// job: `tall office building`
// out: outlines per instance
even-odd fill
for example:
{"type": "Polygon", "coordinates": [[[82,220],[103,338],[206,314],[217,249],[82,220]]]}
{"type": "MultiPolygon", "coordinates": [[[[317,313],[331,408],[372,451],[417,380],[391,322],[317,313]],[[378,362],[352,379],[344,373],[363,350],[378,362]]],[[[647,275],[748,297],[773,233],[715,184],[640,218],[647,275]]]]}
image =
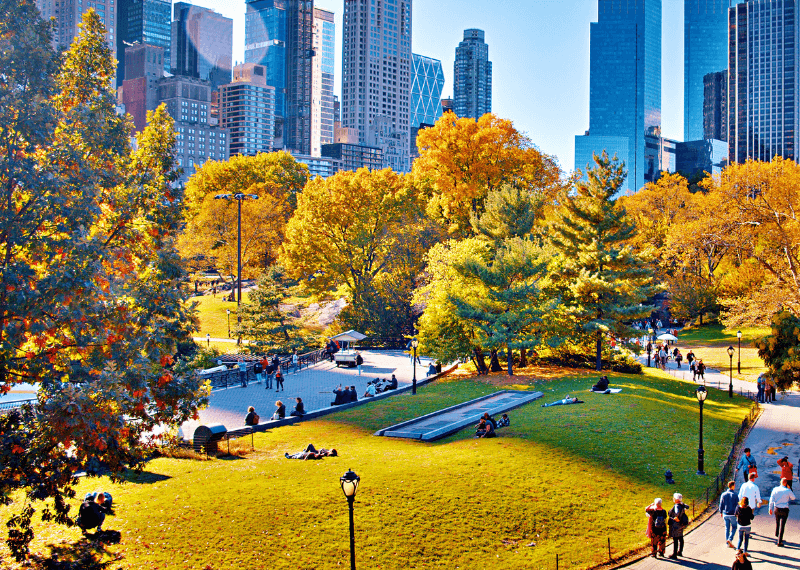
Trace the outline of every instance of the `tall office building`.
{"type": "Polygon", "coordinates": [[[272,151],[275,125],[276,89],[266,83],[267,71],[264,66],[250,63],[234,66],[234,81],[220,88],[219,104],[220,126],[229,130],[230,142],[230,154],[254,155],[259,153],[272,151]]]}
{"type": "Polygon", "coordinates": [[[170,66],[172,74],[198,78],[209,81],[213,92],[220,86],[231,82],[232,74],[232,49],[233,21],[209,9],[178,1],[173,7],[170,66]]]}
{"type": "Polygon", "coordinates": [[[770,161],[777,155],[798,161],[797,142],[800,134],[797,81],[798,51],[800,47],[800,18],[798,0],[750,0],[730,8],[729,21],[728,140],[730,162],[743,162],[749,159],[770,161]]]}
{"type": "Polygon", "coordinates": [[[94,9],[107,29],[107,38],[112,54],[116,57],[117,50],[115,5],[114,0],[97,0],[85,3],[81,2],[58,0],[36,0],[35,3],[43,19],[48,20],[55,19],[52,44],[54,48],[68,47],[79,32],[78,25],[82,20],[82,14],[90,9],[94,9]]]}
{"type": "Polygon", "coordinates": [[[703,118],[704,106],[704,78],[707,74],[727,69],[728,17],[728,10],[731,0],[685,0],[684,5],[684,140],[692,141],[704,138],[703,118]]]}
{"type": "Polygon", "coordinates": [[[456,47],[454,66],[454,111],[458,117],[465,117],[480,118],[483,114],[491,112],[492,104],[492,63],[488,58],[488,46],[485,42],[485,34],[483,30],[475,29],[466,29],[464,33],[464,40],[456,47]]]}
{"type": "Polygon", "coordinates": [[[326,10],[314,8],[313,31],[313,51],[314,49],[312,84],[311,155],[315,157],[321,156],[321,144],[332,144],[334,136],[334,76],[335,34],[334,13],[326,10]]]}
{"type": "MultiPolygon", "coordinates": [[[[170,73],[169,55],[171,46],[171,0],[117,0],[117,55],[118,63],[117,86],[121,85],[124,78],[125,62],[125,47],[137,43],[159,46],[164,48],[164,71],[170,73]]],[[[113,9],[113,0],[111,4],[113,9]]]]}
{"type": "Polygon", "coordinates": [[[412,14],[412,0],[344,0],[343,29],[342,127],[357,129],[360,143],[381,149],[384,167],[389,167],[399,172],[410,171],[410,149],[409,134],[412,14]]]}
{"type": "Polygon", "coordinates": [[[727,90],[728,72],[727,70],[707,74],[703,79],[704,90],[703,111],[703,140],[714,139],[720,141],[727,141],[727,90]]]}
{"type": "Polygon", "coordinates": [[[157,83],[164,75],[163,65],[164,51],[163,47],[146,44],[136,44],[125,48],[125,74],[122,86],[118,90],[118,99],[120,98],[127,114],[131,115],[136,132],[142,131],[146,126],[146,112],[155,110],[158,106],[157,89],[157,83]]]}
{"type": "Polygon", "coordinates": [[[622,191],[638,191],[646,181],[645,173],[654,169],[645,160],[645,135],[660,137],[661,123],[661,0],[598,0],[598,22],[591,24],[590,49],[590,96],[589,129],[584,136],[576,136],[575,151],[575,166],[581,169],[594,164],[592,156],[605,150],[612,158],[615,154],[623,161],[628,172],[622,191]]]}
{"type": "Polygon", "coordinates": [[[312,41],[313,31],[313,0],[247,0],[247,10],[245,18],[245,62],[263,66],[267,72],[266,83],[275,89],[275,115],[276,129],[274,142],[275,148],[284,148],[308,155],[311,149],[312,65],[313,53],[312,41]]]}
{"type": "Polygon", "coordinates": [[[412,53],[411,106],[410,123],[412,128],[418,127],[422,124],[433,124],[442,114],[441,96],[444,84],[444,76],[441,61],[428,57],[412,53]]]}

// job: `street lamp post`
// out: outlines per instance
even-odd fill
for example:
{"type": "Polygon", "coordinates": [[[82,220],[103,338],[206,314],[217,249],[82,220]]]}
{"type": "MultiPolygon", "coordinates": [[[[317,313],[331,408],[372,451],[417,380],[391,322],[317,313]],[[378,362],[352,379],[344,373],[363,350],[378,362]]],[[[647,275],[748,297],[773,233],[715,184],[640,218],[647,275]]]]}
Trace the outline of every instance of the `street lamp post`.
{"type": "Polygon", "coordinates": [[[737,330],[738,345],[737,366],[737,373],[741,375],[741,344],[742,332],[737,330]]]}
{"type": "Polygon", "coordinates": [[[228,334],[228,338],[232,337],[231,336],[230,329],[230,309],[226,309],[227,316],[228,334]]]}
{"type": "Polygon", "coordinates": [[[207,346],[210,350],[210,333],[207,333],[207,346]]]}
{"type": "Polygon", "coordinates": [[[349,508],[350,550],[351,570],[356,570],[355,559],[354,521],[354,513],[353,508],[354,500],[360,480],[359,476],[349,469],[340,479],[341,488],[348,502],[349,508]]]}
{"type": "Polygon", "coordinates": [[[411,342],[412,346],[413,353],[412,362],[413,371],[412,388],[412,395],[416,395],[416,367],[417,353],[418,341],[416,337],[414,337],[411,342]]]}
{"type": "Polygon", "coordinates": [[[647,352],[647,358],[648,358],[647,362],[647,366],[651,368],[651,357],[652,347],[650,342],[648,339],[647,352]]]}
{"type": "Polygon", "coordinates": [[[696,391],[696,397],[699,403],[699,437],[698,460],[698,466],[697,475],[705,475],[704,468],[703,430],[703,404],[706,399],[708,393],[704,386],[699,386],[696,391]]]}
{"type": "Polygon", "coordinates": [[[733,354],[736,350],[730,345],[727,350],[728,356],[729,354],[730,364],[729,387],[729,397],[732,398],[733,396],[732,373],[732,360],[733,354]]]}
{"type": "MultiPolygon", "coordinates": [[[[241,233],[242,201],[249,199],[257,200],[259,197],[255,194],[235,193],[237,194],[217,194],[214,199],[236,200],[238,204],[237,233],[237,324],[241,326],[241,313],[240,309],[241,301],[241,273],[242,269],[241,252],[241,233]]],[[[239,337],[239,342],[242,340],[239,337]]]]}

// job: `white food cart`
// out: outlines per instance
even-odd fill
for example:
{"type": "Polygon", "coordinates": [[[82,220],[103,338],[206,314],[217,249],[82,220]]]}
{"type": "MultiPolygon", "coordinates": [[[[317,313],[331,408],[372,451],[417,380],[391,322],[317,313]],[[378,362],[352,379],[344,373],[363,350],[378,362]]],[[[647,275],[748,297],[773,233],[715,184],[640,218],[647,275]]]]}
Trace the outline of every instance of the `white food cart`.
{"type": "Polygon", "coordinates": [[[338,367],[343,364],[349,367],[355,367],[357,353],[355,349],[350,347],[355,343],[364,339],[367,336],[354,330],[350,330],[331,337],[333,341],[337,341],[340,346],[340,350],[334,354],[334,360],[338,367]]]}

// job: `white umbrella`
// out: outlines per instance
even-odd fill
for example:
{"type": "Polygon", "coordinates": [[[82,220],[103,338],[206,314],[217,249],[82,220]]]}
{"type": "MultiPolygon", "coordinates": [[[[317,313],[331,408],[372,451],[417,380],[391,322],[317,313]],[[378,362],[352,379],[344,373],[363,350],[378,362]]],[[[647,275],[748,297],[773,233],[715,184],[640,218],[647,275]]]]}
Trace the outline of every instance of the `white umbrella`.
{"type": "Polygon", "coordinates": [[[671,334],[667,333],[663,333],[657,337],[658,340],[675,341],[679,340],[678,339],[677,337],[671,334]]]}

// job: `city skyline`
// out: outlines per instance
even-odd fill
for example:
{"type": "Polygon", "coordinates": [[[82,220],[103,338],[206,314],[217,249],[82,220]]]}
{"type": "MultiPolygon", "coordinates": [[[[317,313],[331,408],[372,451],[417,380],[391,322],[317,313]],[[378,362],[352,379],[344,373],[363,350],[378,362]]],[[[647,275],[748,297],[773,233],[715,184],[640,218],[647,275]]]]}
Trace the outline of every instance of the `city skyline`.
{"type": "MultiPolygon", "coordinates": [[[[441,60],[445,76],[444,97],[453,96],[453,65],[456,45],[462,40],[464,29],[477,28],[485,30],[493,65],[493,113],[512,120],[517,128],[526,133],[541,150],[556,157],[566,172],[573,170],[574,152],[574,135],[584,131],[589,123],[589,31],[591,22],[597,21],[597,0],[569,0],[562,2],[528,2],[499,0],[490,14],[479,5],[459,3],[454,0],[414,0],[412,52],[441,60]],[[520,67],[528,71],[520,74],[520,67]]],[[[662,84],[665,91],[679,84],[672,92],[662,91],[662,133],[666,137],[683,141],[683,18],[684,0],[663,0],[662,84]]],[[[212,8],[234,20],[234,62],[243,61],[245,3],[225,0],[199,0],[194,4],[212,8]]],[[[314,6],[335,12],[336,29],[341,30],[343,0],[316,0],[314,6]]],[[[341,95],[341,38],[337,33],[334,94],[341,95]]]]}

